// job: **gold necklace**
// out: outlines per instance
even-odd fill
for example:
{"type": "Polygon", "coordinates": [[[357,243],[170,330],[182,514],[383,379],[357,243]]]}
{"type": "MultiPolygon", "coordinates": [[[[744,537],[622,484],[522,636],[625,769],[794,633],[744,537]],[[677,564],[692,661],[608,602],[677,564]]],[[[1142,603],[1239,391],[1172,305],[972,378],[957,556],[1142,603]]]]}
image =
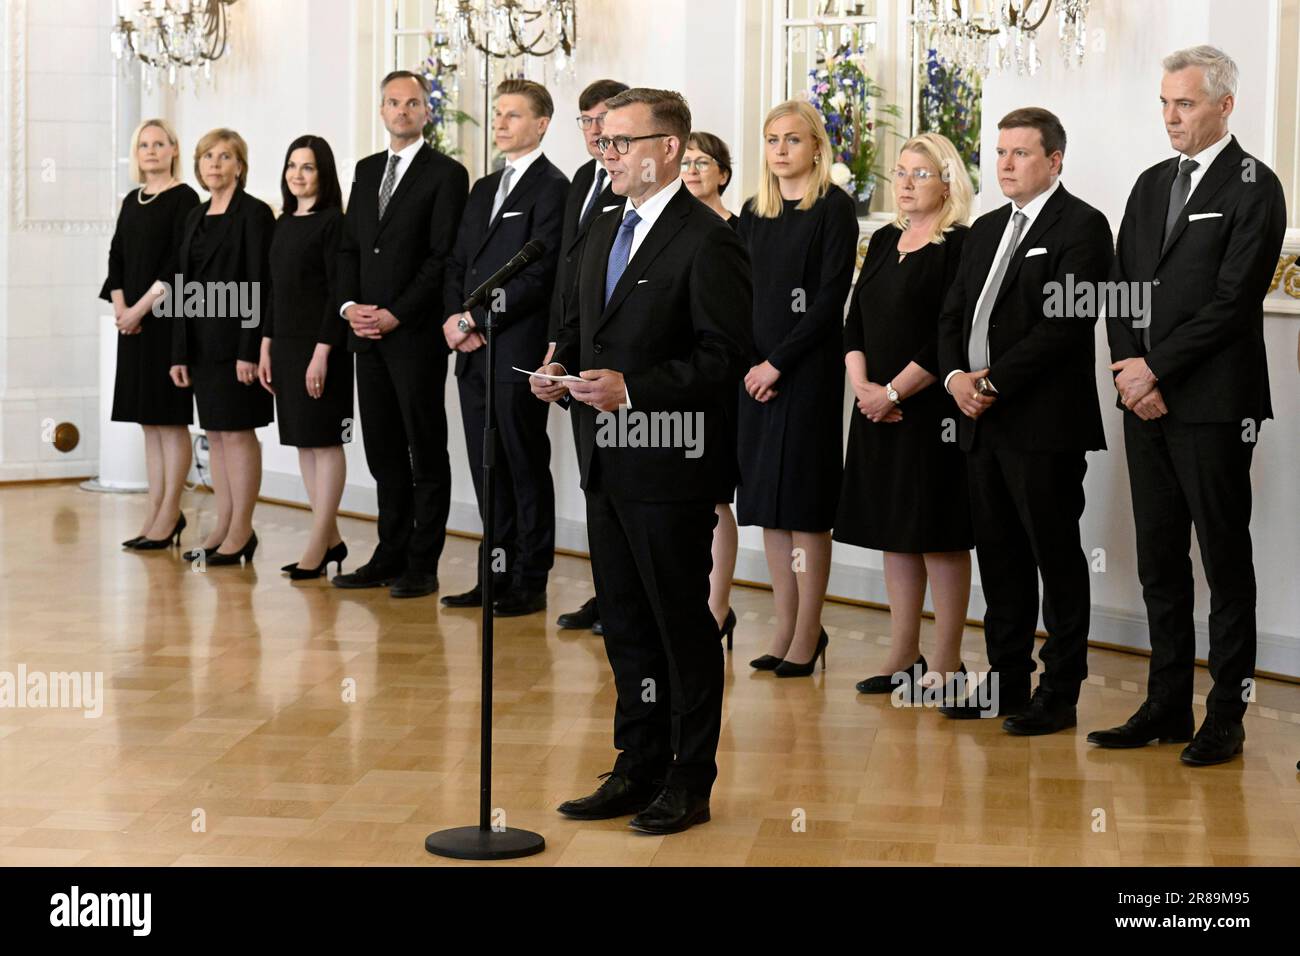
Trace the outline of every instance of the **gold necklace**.
{"type": "Polygon", "coordinates": [[[156,193],[148,200],[144,200],[140,198],[144,193],[145,189],[143,185],[137,193],[137,200],[140,206],[147,205],[155,201],[161,194],[169,189],[176,181],[173,177],[156,193]]]}

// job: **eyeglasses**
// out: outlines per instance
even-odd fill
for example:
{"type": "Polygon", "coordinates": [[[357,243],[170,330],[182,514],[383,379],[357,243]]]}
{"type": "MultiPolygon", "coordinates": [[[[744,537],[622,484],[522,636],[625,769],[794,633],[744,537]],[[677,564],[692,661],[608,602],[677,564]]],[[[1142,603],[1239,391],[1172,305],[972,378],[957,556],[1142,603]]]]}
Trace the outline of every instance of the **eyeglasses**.
{"type": "Polygon", "coordinates": [[[896,180],[900,182],[906,181],[909,177],[920,183],[923,183],[931,179],[936,179],[940,178],[938,174],[929,170],[923,169],[910,171],[900,168],[894,170],[893,174],[896,180]]]}
{"type": "Polygon", "coordinates": [[[714,164],[714,161],[706,157],[701,157],[691,161],[683,161],[681,164],[681,169],[683,173],[689,173],[692,169],[697,173],[702,173],[714,164]]]}
{"type": "Polygon", "coordinates": [[[581,115],[576,118],[576,121],[583,130],[589,130],[593,124],[598,123],[602,124],[608,112],[594,116],[586,115],[581,115]]]}
{"type": "Polygon", "coordinates": [[[596,140],[596,146],[602,153],[607,152],[612,144],[619,155],[627,155],[633,142],[656,138],[665,138],[673,134],[646,134],[646,135],[630,137],[626,136],[617,136],[613,138],[601,137],[596,140]]]}

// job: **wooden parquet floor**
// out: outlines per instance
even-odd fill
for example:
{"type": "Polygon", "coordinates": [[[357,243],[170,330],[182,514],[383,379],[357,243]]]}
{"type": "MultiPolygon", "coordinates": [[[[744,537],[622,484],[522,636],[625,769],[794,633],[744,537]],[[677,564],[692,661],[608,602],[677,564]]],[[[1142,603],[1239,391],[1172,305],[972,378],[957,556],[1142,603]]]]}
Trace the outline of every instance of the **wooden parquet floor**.
{"type": "MultiPolygon", "coordinates": [[[[192,571],[174,552],[122,554],[118,542],[137,533],[143,497],[95,494],[59,484],[0,487],[0,680],[4,673],[103,672],[102,715],[71,708],[0,707],[0,863],[43,865],[464,865],[428,856],[422,842],[431,830],[478,822],[479,647],[476,612],[448,611],[433,598],[394,602],[385,591],[342,592],[323,581],[291,586],[277,568],[296,558],[309,522],[306,511],[263,503],[255,521],[261,543],[254,567],[192,571]]],[[[1245,759],[1218,768],[1184,768],[1175,746],[1104,752],[1085,744],[1087,730],[1123,722],[1142,699],[1146,659],[1094,648],[1076,731],[1026,740],[1005,735],[996,721],[957,722],[856,694],[853,685],[886,659],[887,613],[842,604],[828,605],[829,669],[808,680],[777,680],[746,665],[764,650],[772,624],[767,591],[736,589],[737,645],[728,656],[725,708],[712,822],[671,838],[636,835],[622,821],[572,823],[553,812],[561,800],[587,793],[610,765],[613,688],[601,640],[590,633],[557,631],[553,617],[590,596],[590,565],[580,558],[559,557],[545,615],[497,622],[493,801],[510,825],[541,831],[549,846],[523,865],[1300,864],[1300,687],[1264,680],[1248,716],[1245,759]]],[[[474,579],[475,542],[450,537],[441,568],[442,594],[467,589],[474,579]]],[[[375,544],[375,524],[346,518],[342,527],[357,565],[375,544]]],[[[212,518],[210,496],[186,495],[187,547],[212,518]]],[[[963,649],[967,665],[982,666],[982,633],[970,628],[963,649]]],[[[1197,670],[1198,695],[1208,687],[1208,673],[1197,670]]]]}

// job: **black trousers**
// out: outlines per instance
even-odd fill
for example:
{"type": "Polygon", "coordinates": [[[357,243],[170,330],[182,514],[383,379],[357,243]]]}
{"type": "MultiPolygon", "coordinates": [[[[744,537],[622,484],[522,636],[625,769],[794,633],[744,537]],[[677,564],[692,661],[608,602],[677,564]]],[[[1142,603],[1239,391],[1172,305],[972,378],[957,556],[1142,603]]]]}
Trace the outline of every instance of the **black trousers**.
{"type": "Polygon", "coordinates": [[[1214,686],[1207,698],[1207,710],[1237,721],[1245,715],[1244,684],[1254,673],[1256,649],[1256,587],[1249,524],[1252,506],[1250,468],[1255,442],[1244,440],[1242,426],[1232,423],[1188,423],[1175,421],[1168,415],[1148,423],[1125,411],[1124,431],[1134,512],[1139,576],[1147,609],[1152,649],[1147,697],[1189,710],[1192,704],[1195,651],[1193,570],[1190,555],[1190,531],[1194,525],[1210,593],[1208,664],[1214,686]]]}
{"type": "MultiPolygon", "coordinates": [[[[546,429],[549,405],[533,396],[527,383],[503,382],[499,374],[495,391],[496,421],[494,528],[490,546],[504,551],[504,576],[516,585],[530,591],[544,591],[554,560],[555,523],[554,490],[550,467],[550,444],[546,429]]],[[[457,380],[469,462],[481,517],[484,513],[483,462],[484,444],[486,371],[485,348],[473,354],[457,380]]]]}
{"type": "Polygon", "coordinates": [[[406,569],[435,573],[444,545],[452,491],[444,395],[447,365],[445,346],[428,336],[410,336],[401,342],[388,341],[356,355],[356,376],[364,447],[368,466],[377,486],[379,544],[370,561],[385,569],[399,571],[406,569]]]}
{"type": "Polygon", "coordinates": [[[617,693],[613,743],[619,752],[614,769],[638,781],[672,783],[707,798],[717,775],[716,754],[720,733],[724,674],[723,656],[716,623],[708,606],[712,535],[717,520],[713,501],[669,502],[629,501],[607,493],[594,475],[587,490],[587,519],[596,589],[600,597],[605,647],[614,675],[617,693]]]}
{"type": "Polygon", "coordinates": [[[1084,506],[1083,478],[1086,470],[1085,452],[1030,452],[977,446],[968,456],[968,481],[981,584],[986,601],[985,633],[990,669],[998,673],[1002,693],[1027,693],[1034,666],[1033,653],[1039,606],[1039,575],[1043,582],[1042,613],[1048,636],[1040,655],[1044,666],[1040,685],[1074,702],[1087,675],[1087,641],[1090,619],[1089,565],[1081,547],[1079,522],[1084,506]]]}

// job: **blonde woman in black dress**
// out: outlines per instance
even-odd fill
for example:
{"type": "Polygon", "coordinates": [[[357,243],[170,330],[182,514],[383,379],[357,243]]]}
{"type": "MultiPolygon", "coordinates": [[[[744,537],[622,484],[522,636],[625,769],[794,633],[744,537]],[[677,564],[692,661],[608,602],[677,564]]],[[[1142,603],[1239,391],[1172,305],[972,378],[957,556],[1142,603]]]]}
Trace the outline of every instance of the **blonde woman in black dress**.
{"type": "MultiPolygon", "coordinates": [[[[244,192],[248,170],[247,145],[237,132],[222,128],[205,133],[195,150],[195,171],[211,198],[189,212],[178,256],[187,289],[194,281],[214,290],[213,283],[237,290],[238,310],[228,294],[221,302],[205,300],[203,308],[175,322],[171,376],[178,388],[193,386],[200,424],[209,438],[211,477],[218,519],[200,546],[208,567],[237,564],[252,558],[258,543],[251,521],[262,477],[261,450],[254,430],[273,421],[272,397],[257,385],[262,320],[270,302],[268,254],[275,218],[268,204],[244,192]]],[[[186,554],[193,561],[200,548],[186,554]]]]}
{"type": "Polygon", "coordinates": [[[343,220],[341,193],[333,153],[326,140],[307,134],[294,140],[288,147],[282,177],[283,212],[277,223],[269,254],[274,302],[263,328],[258,376],[264,388],[276,396],[277,418],[281,445],[298,447],[300,468],[313,514],[312,529],[300,560],[283,568],[293,580],[320,578],[329,562],[337,563],[340,573],[347,550],[337,524],[338,509],[346,480],[346,463],[343,444],[350,440],[353,417],[353,366],[346,344],[347,324],[337,312],[333,295],[343,220]]]}
{"type": "Polygon", "coordinates": [[[891,651],[883,672],[856,685],[861,693],[888,694],[898,685],[956,684],[961,665],[960,646],[969,596],[973,539],[963,454],[956,443],[956,406],[938,381],[938,317],[961,256],[973,192],[964,164],[952,143],[942,135],[926,132],[904,143],[892,175],[897,218],[874,233],[852,298],[844,334],[845,367],[855,397],[834,538],[838,541],[884,552],[884,574],[891,616],[891,651]],[[919,652],[920,619],[928,582],[935,611],[936,650],[929,663],[919,652]]]}
{"type": "Polygon", "coordinates": [[[757,351],[740,399],[738,447],[741,471],[736,518],[741,525],[761,525],[778,623],[770,652],[750,664],[783,677],[809,676],[829,641],[820,621],[830,567],[831,537],[842,473],[842,333],[844,308],[855,266],[858,226],[852,199],[830,181],[831,148],[821,117],[806,101],[789,101],[774,108],[765,119],[760,191],[742,210],[739,234],[749,250],[753,279],[753,338],[757,351]]]}
{"type": "Polygon", "coordinates": [[[107,277],[99,296],[112,303],[119,336],[111,420],[141,424],[144,434],[149,505],[139,535],[122,544],[134,550],[162,550],[177,542],[187,521],[180,510],[180,498],[191,463],[191,445],[188,427],[193,421],[193,395],[189,389],[176,389],[170,380],[172,321],[152,314],[152,306],[177,271],[176,254],[187,213],[200,201],[194,190],[179,180],[180,151],[176,134],[168,122],[154,118],[141,123],[132,135],[130,175],[141,187],[125,196],[110,247],[107,277]]]}

